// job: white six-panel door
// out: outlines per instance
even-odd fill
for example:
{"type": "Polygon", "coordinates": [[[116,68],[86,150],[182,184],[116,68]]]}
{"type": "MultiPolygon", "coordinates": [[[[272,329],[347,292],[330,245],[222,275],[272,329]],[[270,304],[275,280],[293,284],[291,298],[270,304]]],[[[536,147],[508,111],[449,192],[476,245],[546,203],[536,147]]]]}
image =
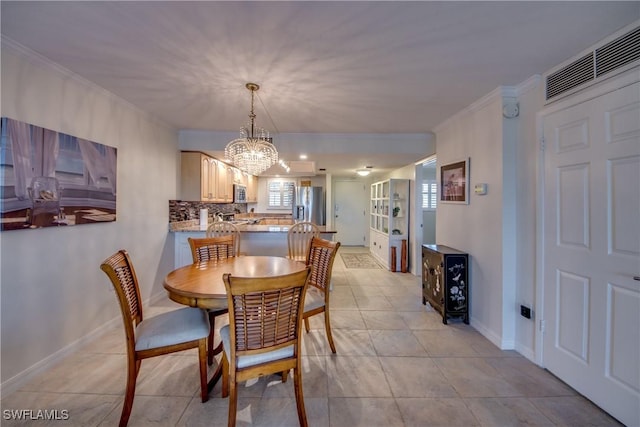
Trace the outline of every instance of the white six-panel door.
{"type": "Polygon", "coordinates": [[[543,117],[544,150],[544,244],[543,295],[544,308],[543,363],[545,367],[627,426],[640,426],[640,159],[640,83],[636,83],[543,117]]]}

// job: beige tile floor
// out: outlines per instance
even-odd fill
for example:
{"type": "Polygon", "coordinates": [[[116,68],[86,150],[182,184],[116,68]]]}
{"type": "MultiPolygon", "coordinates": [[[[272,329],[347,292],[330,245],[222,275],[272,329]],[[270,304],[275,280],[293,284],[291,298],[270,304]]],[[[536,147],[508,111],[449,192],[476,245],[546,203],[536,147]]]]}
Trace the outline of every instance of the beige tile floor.
{"type": "MultiPolygon", "coordinates": [[[[311,318],[312,331],[303,338],[303,379],[306,410],[310,426],[358,427],[385,426],[616,426],[620,424],[552,375],[512,351],[501,351],[468,325],[454,320],[443,326],[440,316],[422,303],[419,279],[409,274],[393,273],[380,269],[347,269],[338,255],[334,267],[331,315],[337,354],[332,354],[326,341],[322,316],[311,318]]],[[[114,426],[118,424],[124,391],[126,366],[123,332],[118,328],[78,351],[1,401],[3,413],[2,425],[73,426],[114,426]],[[69,419],[62,421],[37,421],[21,422],[3,419],[6,409],[55,409],[68,411],[69,419]]],[[[192,351],[143,361],[129,426],[226,426],[228,401],[221,398],[219,383],[214,389],[210,400],[203,404],[199,398],[197,355],[192,351]]],[[[298,426],[292,380],[282,384],[277,375],[248,382],[239,391],[237,426],[298,426]]],[[[148,316],[177,306],[168,299],[145,309],[148,316]]],[[[342,247],[342,252],[367,250],[363,248],[342,247]]]]}

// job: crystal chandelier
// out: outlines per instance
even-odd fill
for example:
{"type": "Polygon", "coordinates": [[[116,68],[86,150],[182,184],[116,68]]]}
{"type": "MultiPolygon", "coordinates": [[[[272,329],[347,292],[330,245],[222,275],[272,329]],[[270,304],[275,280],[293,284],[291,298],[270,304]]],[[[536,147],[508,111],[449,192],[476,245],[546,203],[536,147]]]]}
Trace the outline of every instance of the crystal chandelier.
{"type": "Polygon", "coordinates": [[[254,94],[259,89],[259,85],[254,83],[247,83],[246,88],[251,91],[251,108],[249,116],[250,120],[246,125],[240,129],[240,138],[234,140],[228,143],[225,149],[225,157],[236,167],[252,175],[258,175],[268,169],[278,161],[278,153],[269,136],[268,132],[261,128],[257,128],[255,124],[254,101],[254,94]]]}

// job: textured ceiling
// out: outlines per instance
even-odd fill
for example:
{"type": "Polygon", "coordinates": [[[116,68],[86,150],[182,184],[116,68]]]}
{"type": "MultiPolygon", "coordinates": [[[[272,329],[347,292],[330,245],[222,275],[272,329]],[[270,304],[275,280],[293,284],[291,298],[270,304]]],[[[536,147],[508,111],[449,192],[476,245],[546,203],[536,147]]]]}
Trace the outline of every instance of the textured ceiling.
{"type": "Polygon", "coordinates": [[[247,119],[250,96],[244,85],[249,81],[261,84],[256,109],[259,124],[276,134],[292,133],[427,133],[443,121],[500,85],[517,85],[533,75],[543,73],[640,17],[640,2],[400,2],[21,2],[1,1],[2,35],[121,97],[178,129],[236,131],[247,119]]]}

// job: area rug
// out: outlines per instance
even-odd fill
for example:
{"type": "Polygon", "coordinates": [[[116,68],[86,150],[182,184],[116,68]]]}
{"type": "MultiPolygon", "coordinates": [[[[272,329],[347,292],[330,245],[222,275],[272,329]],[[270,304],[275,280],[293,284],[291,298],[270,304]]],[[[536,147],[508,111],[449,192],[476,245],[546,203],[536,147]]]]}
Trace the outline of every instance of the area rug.
{"type": "Polygon", "coordinates": [[[381,267],[370,254],[364,253],[344,253],[340,254],[344,263],[347,268],[374,269],[380,269],[381,267]]]}

